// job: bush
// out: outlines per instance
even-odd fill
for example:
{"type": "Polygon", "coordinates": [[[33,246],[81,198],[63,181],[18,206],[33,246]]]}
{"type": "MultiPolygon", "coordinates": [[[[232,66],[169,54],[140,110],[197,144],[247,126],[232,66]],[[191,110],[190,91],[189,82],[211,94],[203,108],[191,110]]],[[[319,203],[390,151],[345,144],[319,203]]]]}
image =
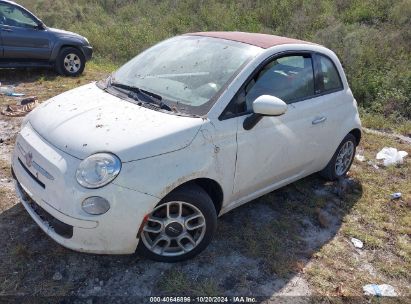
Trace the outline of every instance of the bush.
{"type": "Polygon", "coordinates": [[[342,61],[353,92],[360,105],[370,111],[392,117],[393,115],[411,119],[411,43],[411,0],[262,0],[258,1],[238,0],[219,1],[215,0],[138,0],[20,0],[23,4],[41,17],[47,25],[77,32],[88,37],[95,50],[97,60],[108,60],[117,64],[121,64],[133,57],[142,50],[163,39],[186,32],[224,30],[262,32],[310,40],[324,45],[335,51],[342,61]]]}

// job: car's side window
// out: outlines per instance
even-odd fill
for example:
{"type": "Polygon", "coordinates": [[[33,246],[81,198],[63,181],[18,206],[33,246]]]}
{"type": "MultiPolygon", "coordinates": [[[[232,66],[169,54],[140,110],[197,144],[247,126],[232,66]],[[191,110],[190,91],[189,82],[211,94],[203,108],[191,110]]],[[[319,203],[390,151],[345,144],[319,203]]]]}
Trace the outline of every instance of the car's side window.
{"type": "Polygon", "coordinates": [[[255,99],[262,95],[269,95],[277,97],[287,103],[291,103],[314,96],[314,74],[312,58],[310,54],[294,54],[278,57],[264,66],[246,85],[245,87],[238,92],[224,112],[222,117],[228,117],[252,111],[252,104],[255,99]]]}
{"type": "Polygon", "coordinates": [[[321,89],[321,94],[326,92],[339,90],[343,88],[342,82],[338,72],[333,62],[328,58],[322,55],[317,54],[317,56],[321,73],[320,74],[320,82],[319,86],[321,89]]]}
{"type": "Polygon", "coordinates": [[[251,109],[253,101],[261,95],[269,95],[277,97],[287,103],[291,103],[314,95],[314,76],[312,60],[310,55],[292,55],[278,58],[267,64],[259,73],[254,81],[250,82],[249,87],[246,91],[246,101],[247,109],[251,109]]]}
{"type": "Polygon", "coordinates": [[[17,27],[30,28],[34,28],[38,26],[37,22],[26,12],[15,6],[2,3],[4,4],[0,4],[0,24],[17,27]]]}

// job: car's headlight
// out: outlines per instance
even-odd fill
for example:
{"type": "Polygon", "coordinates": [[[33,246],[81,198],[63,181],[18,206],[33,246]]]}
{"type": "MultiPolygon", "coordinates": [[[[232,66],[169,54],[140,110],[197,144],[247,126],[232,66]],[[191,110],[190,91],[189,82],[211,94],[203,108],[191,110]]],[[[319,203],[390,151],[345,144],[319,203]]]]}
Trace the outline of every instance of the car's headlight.
{"type": "Polygon", "coordinates": [[[112,154],[106,153],[98,153],[90,156],[83,160],[80,164],[77,170],[76,174],[76,178],[79,184],[86,188],[98,188],[103,186],[109,183],[116,178],[119,173],[121,169],[121,163],[120,159],[116,156],[112,154]]]}

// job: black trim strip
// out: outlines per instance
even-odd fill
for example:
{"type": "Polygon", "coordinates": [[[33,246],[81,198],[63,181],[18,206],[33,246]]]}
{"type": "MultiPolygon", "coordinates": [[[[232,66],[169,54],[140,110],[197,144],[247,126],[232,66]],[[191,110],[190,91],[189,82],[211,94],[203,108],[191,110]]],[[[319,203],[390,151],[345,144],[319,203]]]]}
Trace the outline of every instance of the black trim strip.
{"type": "Polygon", "coordinates": [[[28,169],[23,163],[19,157],[18,160],[20,164],[30,177],[34,180],[44,189],[45,189],[45,184],[38,179],[33,173],[28,170],[28,169]]]}

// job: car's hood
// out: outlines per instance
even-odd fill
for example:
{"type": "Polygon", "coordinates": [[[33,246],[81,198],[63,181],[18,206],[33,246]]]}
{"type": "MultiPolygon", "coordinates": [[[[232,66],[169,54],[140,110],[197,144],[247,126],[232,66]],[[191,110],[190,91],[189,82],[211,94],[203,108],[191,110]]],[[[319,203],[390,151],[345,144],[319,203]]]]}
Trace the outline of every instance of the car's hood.
{"type": "Polygon", "coordinates": [[[124,162],[141,159],[174,151],[187,147],[192,141],[198,132],[203,122],[201,118],[184,117],[161,112],[142,107],[114,96],[102,90],[92,83],[64,93],[51,99],[37,107],[27,118],[33,129],[52,145],[76,158],[83,159],[96,152],[111,152],[117,155],[124,162]]]}
{"type": "Polygon", "coordinates": [[[76,33],[59,29],[48,27],[47,29],[48,31],[53,33],[61,37],[72,37],[77,38],[83,40],[84,40],[84,37],[76,33]]]}

